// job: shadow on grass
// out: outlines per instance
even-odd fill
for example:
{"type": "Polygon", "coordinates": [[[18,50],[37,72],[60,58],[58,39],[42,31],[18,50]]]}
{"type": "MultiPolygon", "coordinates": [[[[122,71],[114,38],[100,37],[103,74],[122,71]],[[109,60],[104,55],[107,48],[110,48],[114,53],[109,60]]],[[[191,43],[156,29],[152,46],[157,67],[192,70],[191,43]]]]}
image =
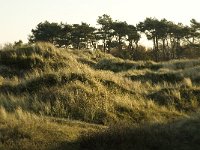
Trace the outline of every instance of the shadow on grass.
{"type": "Polygon", "coordinates": [[[185,119],[166,124],[148,125],[137,127],[124,127],[120,125],[116,127],[112,127],[104,132],[88,135],[82,138],[80,145],[80,148],[86,150],[195,150],[200,149],[200,117],[190,119],[185,119]]]}
{"type": "Polygon", "coordinates": [[[80,146],[80,142],[79,141],[75,142],[77,141],[73,142],[62,142],[57,145],[57,146],[50,148],[50,150],[77,150],[81,149],[80,146]]]}

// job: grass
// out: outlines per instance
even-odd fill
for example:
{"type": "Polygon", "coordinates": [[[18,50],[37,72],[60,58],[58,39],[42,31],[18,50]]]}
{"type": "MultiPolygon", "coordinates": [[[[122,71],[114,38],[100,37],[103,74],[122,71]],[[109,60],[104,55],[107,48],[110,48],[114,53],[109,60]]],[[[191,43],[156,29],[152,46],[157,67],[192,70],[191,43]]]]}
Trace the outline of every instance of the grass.
{"type": "MultiPolygon", "coordinates": [[[[184,122],[188,122],[189,126],[195,126],[194,134],[198,125],[192,122],[198,122],[198,115],[200,102],[199,70],[200,64],[199,59],[189,60],[179,60],[157,63],[149,61],[135,61],[125,60],[97,51],[83,51],[62,49],[58,49],[47,43],[35,43],[37,44],[23,46],[19,48],[11,47],[0,51],[0,119],[0,149],[37,149],[41,146],[41,149],[135,149],[177,149],[176,144],[180,145],[184,150],[184,142],[181,146],[179,140],[175,141],[175,145],[169,146],[165,145],[176,139],[182,139],[181,131],[185,128],[184,122]],[[167,134],[174,132],[172,137],[167,134]],[[159,145],[155,142],[160,138],[159,145]],[[134,146],[132,141],[136,141],[134,146]],[[163,144],[163,148],[158,148],[163,144]],[[120,146],[116,145],[121,142],[120,146]],[[190,116],[197,116],[194,118],[190,116]]],[[[194,149],[198,145],[193,141],[194,149]]],[[[190,135],[188,129],[186,134],[190,135]]]]}
{"type": "Polygon", "coordinates": [[[84,123],[76,121],[70,121],[68,120],[51,118],[47,117],[37,116],[33,114],[25,112],[21,108],[16,109],[13,113],[9,113],[3,108],[1,108],[0,111],[0,149],[10,150],[13,149],[70,149],[78,149],[80,144],[77,142],[79,138],[82,134],[86,134],[88,131],[92,132],[96,132],[105,128],[105,127],[101,126],[84,123]]]}
{"type": "Polygon", "coordinates": [[[179,149],[182,150],[195,150],[200,148],[199,139],[200,141],[200,135],[199,137],[200,131],[199,127],[200,125],[200,119],[198,114],[197,116],[189,118],[190,119],[186,118],[165,124],[142,125],[134,127],[124,127],[124,125],[118,125],[105,130],[105,131],[99,133],[87,135],[86,137],[82,139],[81,144],[82,149],[100,150],[104,150],[108,149],[113,150],[125,150],[129,149],[136,150],[153,150],[157,149],[162,150],[170,150],[168,149],[175,150],[179,149]]]}

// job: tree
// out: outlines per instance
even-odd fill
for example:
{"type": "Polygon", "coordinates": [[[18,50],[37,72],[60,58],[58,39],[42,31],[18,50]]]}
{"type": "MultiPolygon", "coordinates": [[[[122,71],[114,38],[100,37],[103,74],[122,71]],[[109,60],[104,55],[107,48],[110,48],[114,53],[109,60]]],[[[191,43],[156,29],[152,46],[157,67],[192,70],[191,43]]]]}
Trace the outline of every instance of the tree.
{"type": "Polygon", "coordinates": [[[76,24],[75,23],[72,27],[71,38],[72,44],[73,44],[75,48],[80,49],[80,44],[84,42],[88,42],[92,37],[93,35],[93,31],[94,33],[95,29],[94,27],[90,27],[90,25],[85,23],[80,24],[82,25],[76,24]]]}
{"type": "Polygon", "coordinates": [[[167,60],[169,56],[167,56],[168,52],[169,44],[168,40],[169,36],[170,32],[169,34],[170,29],[171,25],[170,27],[171,22],[170,22],[165,19],[163,19],[159,21],[157,29],[158,31],[158,37],[161,42],[160,47],[162,50],[161,55],[162,55],[161,59],[163,60],[167,60]]]}
{"type": "Polygon", "coordinates": [[[128,39],[127,39],[129,42],[129,50],[130,48],[133,52],[134,46],[133,44],[135,44],[135,48],[137,51],[138,45],[138,43],[141,37],[141,36],[138,32],[136,27],[133,25],[128,25],[128,27],[127,31],[128,29],[127,33],[128,39]]]}
{"type": "Polygon", "coordinates": [[[196,19],[191,19],[190,22],[191,22],[190,29],[190,35],[189,39],[192,39],[192,41],[189,41],[191,45],[192,44],[199,44],[199,41],[198,41],[200,37],[200,23],[195,20],[196,19]]]}
{"type": "Polygon", "coordinates": [[[181,43],[183,43],[183,40],[188,37],[188,36],[190,32],[189,28],[186,26],[185,26],[181,23],[176,24],[172,23],[171,24],[169,28],[170,39],[171,47],[171,54],[172,54],[171,58],[174,59],[174,58],[179,57],[179,53],[180,53],[182,48],[181,47],[181,43]]]}
{"type": "Polygon", "coordinates": [[[35,42],[40,41],[53,43],[54,44],[56,40],[57,39],[60,32],[61,28],[57,23],[50,23],[47,21],[46,20],[43,24],[42,22],[37,25],[36,29],[32,29],[32,34],[29,38],[30,43],[31,42],[35,42]]]}
{"type": "Polygon", "coordinates": [[[159,20],[158,20],[155,18],[146,18],[144,22],[140,22],[137,26],[137,27],[139,30],[140,31],[146,34],[148,40],[152,40],[153,42],[155,60],[158,61],[159,47],[159,20]]]}
{"type": "Polygon", "coordinates": [[[58,38],[56,40],[56,44],[60,45],[58,46],[60,47],[64,45],[67,46],[71,44],[71,37],[72,29],[72,25],[66,23],[66,24],[61,23],[60,26],[60,30],[58,36],[57,34],[58,38]]]}
{"type": "Polygon", "coordinates": [[[140,31],[145,33],[147,37],[149,40],[153,40],[154,52],[155,60],[157,61],[160,59],[165,60],[171,58],[176,58],[180,52],[181,50],[181,45],[183,42],[183,40],[187,38],[190,32],[189,28],[180,23],[176,24],[175,24],[172,22],[168,21],[165,19],[159,20],[155,18],[145,18],[147,19],[143,22],[140,22],[137,26],[140,31]],[[169,48],[172,51],[169,53],[167,51],[169,48]],[[162,52],[160,51],[161,49],[162,51],[162,52]],[[167,53],[168,53],[168,57],[167,54],[167,53]],[[170,42],[170,46],[169,44],[170,42]],[[170,55],[171,53],[171,57],[170,55]]]}
{"type": "Polygon", "coordinates": [[[137,59],[138,49],[138,43],[141,37],[141,36],[138,32],[136,27],[132,25],[128,25],[128,31],[127,33],[128,39],[127,39],[129,43],[129,47],[128,45],[129,51],[130,49],[133,53],[133,59],[137,59]]]}
{"type": "Polygon", "coordinates": [[[17,41],[14,42],[14,47],[21,47],[23,45],[23,41],[21,40],[17,41]]]}
{"type": "Polygon", "coordinates": [[[122,43],[123,38],[125,38],[128,33],[129,29],[128,28],[128,24],[126,22],[117,21],[113,22],[111,27],[114,31],[114,35],[117,37],[118,43],[118,47],[120,51],[122,48],[123,41],[122,43]]]}
{"type": "Polygon", "coordinates": [[[106,48],[108,48],[108,50],[109,50],[111,42],[112,42],[112,35],[113,37],[112,29],[111,27],[113,22],[111,17],[108,15],[104,14],[104,15],[98,17],[97,21],[98,25],[102,26],[100,28],[96,34],[97,39],[102,40],[103,40],[103,48],[104,52],[106,52],[106,48]]]}

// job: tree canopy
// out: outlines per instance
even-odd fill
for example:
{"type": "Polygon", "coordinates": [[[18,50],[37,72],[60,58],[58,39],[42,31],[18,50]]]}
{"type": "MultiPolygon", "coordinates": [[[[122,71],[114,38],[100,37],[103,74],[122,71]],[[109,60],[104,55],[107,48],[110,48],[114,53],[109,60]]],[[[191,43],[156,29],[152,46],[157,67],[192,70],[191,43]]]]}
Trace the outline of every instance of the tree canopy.
{"type": "Polygon", "coordinates": [[[147,18],[142,22],[140,22],[136,25],[129,24],[125,21],[114,21],[109,15],[105,14],[98,17],[97,20],[97,28],[93,27],[86,23],[76,24],[66,24],[60,23],[60,24],[53,22],[51,23],[47,21],[38,24],[35,29],[32,29],[32,33],[29,37],[29,41],[33,43],[40,41],[49,42],[59,47],[72,45],[74,48],[78,49],[87,48],[90,43],[96,50],[98,41],[102,41],[102,50],[105,52],[111,52],[112,47],[119,50],[119,51],[123,51],[123,49],[127,49],[133,53],[137,53],[139,46],[139,42],[142,36],[142,33],[145,34],[148,40],[152,41],[153,48],[152,49],[152,53],[155,61],[163,60],[167,60],[175,58],[179,58],[182,50],[186,46],[200,47],[200,22],[196,21],[195,19],[191,19],[191,26],[186,26],[181,23],[175,23],[164,18],[160,20],[156,18],[147,18]]]}

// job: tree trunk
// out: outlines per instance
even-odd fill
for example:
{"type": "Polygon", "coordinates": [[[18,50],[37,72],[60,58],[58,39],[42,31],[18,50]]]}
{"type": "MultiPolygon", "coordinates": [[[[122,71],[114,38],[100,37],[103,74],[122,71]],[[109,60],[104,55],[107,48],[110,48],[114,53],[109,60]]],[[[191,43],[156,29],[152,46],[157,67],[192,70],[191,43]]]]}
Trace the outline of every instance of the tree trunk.
{"type": "Polygon", "coordinates": [[[166,60],[166,51],[165,53],[166,48],[165,43],[165,39],[162,39],[163,44],[162,45],[163,47],[162,48],[163,56],[163,60],[166,60]]]}
{"type": "Polygon", "coordinates": [[[156,61],[158,61],[159,48],[158,37],[156,37],[156,61]]]}
{"type": "Polygon", "coordinates": [[[106,54],[106,39],[104,39],[103,44],[103,50],[106,54]]]}
{"type": "Polygon", "coordinates": [[[154,49],[154,53],[155,61],[158,61],[158,41],[156,37],[153,37],[153,41],[154,49]]]}
{"type": "Polygon", "coordinates": [[[176,47],[176,54],[177,58],[180,58],[180,52],[181,48],[180,43],[180,38],[177,38],[176,47]]]}
{"type": "Polygon", "coordinates": [[[111,40],[110,38],[107,45],[108,47],[108,53],[110,53],[111,49],[111,40]]]}
{"type": "Polygon", "coordinates": [[[121,52],[122,49],[121,44],[121,37],[119,35],[118,44],[119,44],[118,48],[121,52]]]}
{"type": "Polygon", "coordinates": [[[136,48],[135,46],[135,48],[136,60],[139,60],[138,53],[138,41],[135,41],[136,48]]]}

